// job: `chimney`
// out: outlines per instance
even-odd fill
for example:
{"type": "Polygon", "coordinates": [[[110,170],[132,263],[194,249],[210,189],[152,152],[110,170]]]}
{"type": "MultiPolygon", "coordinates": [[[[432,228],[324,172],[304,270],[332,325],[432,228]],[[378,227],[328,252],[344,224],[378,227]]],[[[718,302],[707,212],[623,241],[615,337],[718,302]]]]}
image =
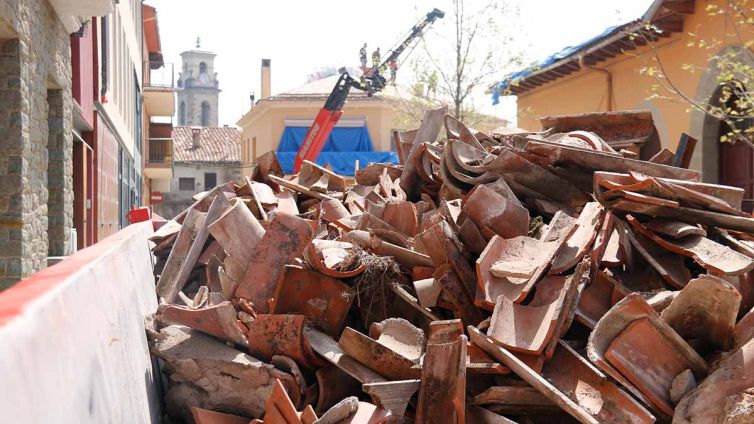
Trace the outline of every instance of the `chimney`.
{"type": "Polygon", "coordinates": [[[192,146],[195,150],[196,149],[200,148],[201,144],[200,145],[201,128],[196,127],[192,127],[192,146]]]}
{"type": "Polygon", "coordinates": [[[261,76],[261,95],[260,99],[268,98],[271,94],[271,59],[262,59],[261,76]]]}

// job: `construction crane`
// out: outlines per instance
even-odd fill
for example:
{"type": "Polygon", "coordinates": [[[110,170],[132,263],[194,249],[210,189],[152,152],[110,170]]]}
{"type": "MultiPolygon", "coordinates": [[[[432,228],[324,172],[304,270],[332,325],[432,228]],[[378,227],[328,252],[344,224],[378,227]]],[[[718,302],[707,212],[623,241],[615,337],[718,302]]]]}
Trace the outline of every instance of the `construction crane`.
{"type": "Polygon", "coordinates": [[[355,88],[366,92],[369,97],[380,91],[386,86],[387,80],[382,74],[393,61],[397,61],[398,57],[416,40],[422,36],[427,28],[436,20],[444,17],[444,12],[435,8],[413,26],[407,35],[390,53],[380,65],[375,65],[359,79],[356,79],[343,70],[335,86],[307,132],[303,142],[296,155],[294,165],[294,173],[298,173],[304,160],[315,161],[325,144],[330,134],[342,115],[342,110],[351,88],[355,88]]]}

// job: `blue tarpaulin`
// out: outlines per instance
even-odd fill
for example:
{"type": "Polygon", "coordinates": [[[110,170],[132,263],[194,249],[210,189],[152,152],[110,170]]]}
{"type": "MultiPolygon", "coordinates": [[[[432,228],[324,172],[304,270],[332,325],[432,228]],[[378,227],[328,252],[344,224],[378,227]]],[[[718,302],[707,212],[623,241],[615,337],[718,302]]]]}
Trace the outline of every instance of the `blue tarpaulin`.
{"type": "MultiPolygon", "coordinates": [[[[336,173],[349,176],[354,175],[354,167],[357,159],[362,168],[371,162],[389,163],[398,164],[398,158],[396,152],[373,151],[371,140],[367,127],[337,127],[333,129],[315,163],[324,166],[328,163],[336,173]]],[[[287,126],[282,134],[278,149],[276,154],[283,170],[287,174],[293,173],[295,156],[305,137],[308,127],[287,126]]]]}

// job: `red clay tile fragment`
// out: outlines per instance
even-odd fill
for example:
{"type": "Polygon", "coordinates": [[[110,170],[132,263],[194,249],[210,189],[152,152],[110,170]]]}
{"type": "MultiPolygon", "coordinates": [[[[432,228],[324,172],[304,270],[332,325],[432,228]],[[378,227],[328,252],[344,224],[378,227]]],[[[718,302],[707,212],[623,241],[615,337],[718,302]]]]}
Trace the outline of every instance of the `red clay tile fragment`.
{"type": "Polygon", "coordinates": [[[241,345],[246,346],[247,342],[245,335],[241,331],[237,323],[236,310],[228,300],[217,305],[209,306],[202,309],[194,309],[173,305],[166,304],[160,305],[156,313],[155,318],[163,323],[184,325],[207,334],[241,345]]]}
{"type": "Polygon", "coordinates": [[[707,372],[707,364],[658,314],[639,293],[632,293],[612,307],[599,321],[590,335],[587,346],[587,351],[590,361],[624,386],[640,399],[653,406],[665,415],[672,415],[672,405],[670,405],[667,391],[659,394],[658,387],[669,387],[675,375],[690,367],[696,376],[704,376],[707,372]],[[665,366],[669,369],[680,368],[670,376],[657,368],[665,366]],[[637,320],[643,320],[634,331],[625,332],[628,327],[637,320]],[[660,358],[657,352],[662,352],[668,356],[660,358]],[[635,360],[639,363],[642,368],[636,368],[635,360]],[[654,369],[658,374],[651,374],[654,369]],[[660,361],[671,361],[666,364],[660,361]],[[621,339],[613,343],[621,335],[621,339]]]}
{"type": "Polygon", "coordinates": [[[559,274],[575,266],[586,254],[594,241],[599,227],[602,220],[602,208],[598,202],[587,202],[577,221],[577,228],[568,239],[563,247],[555,257],[550,267],[549,274],[559,274]]]}
{"type": "Polygon", "coordinates": [[[669,391],[675,376],[688,368],[689,364],[680,352],[669,343],[665,341],[658,329],[646,318],[641,318],[632,322],[617,336],[613,339],[605,352],[605,358],[635,386],[651,400],[653,405],[669,416],[673,414],[673,406],[669,396],[669,391]]]}
{"type": "Polygon", "coordinates": [[[351,305],[355,297],[355,291],[350,287],[339,280],[311,271],[291,266],[286,266],[283,278],[277,287],[274,297],[274,302],[269,313],[276,314],[300,314],[308,317],[327,333],[334,336],[339,335],[345,324],[345,320],[351,305]]]}
{"type": "Polygon", "coordinates": [[[674,239],[679,239],[689,235],[695,235],[705,237],[707,234],[705,230],[697,225],[693,225],[674,220],[659,218],[655,218],[646,223],[646,227],[650,230],[660,235],[670,237],[674,239]]]}
{"type": "Polygon", "coordinates": [[[268,361],[275,355],[283,355],[293,359],[301,366],[311,369],[315,369],[325,364],[314,352],[309,340],[309,334],[312,329],[306,317],[302,315],[259,314],[250,325],[247,337],[249,342],[249,352],[253,355],[268,361]]]}
{"type": "Polygon", "coordinates": [[[313,230],[307,221],[298,217],[280,213],[275,216],[264,236],[255,249],[244,277],[240,280],[235,296],[247,299],[254,303],[256,309],[263,313],[269,311],[269,302],[273,297],[277,286],[282,277],[285,264],[295,257],[299,257],[313,237],[313,230]]]}
{"type": "Polygon", "coordinates": [[[229,255],[233,256],[242,266],[246,266],[256,246],[265,234],[265,230],[241,199],[237,198],[232,201],[230,207],[215,221],[209,224],[208,229],[212,235],[229,255]]]}
{"type": "Polygon", "coordinates": [[[276,380],[273,386],[273,389],[266,403],[265,407],[264,424],[302,424],[294,405],[279,380],[276,380]]]}
{"type": "Polygon", "coordinates": [[[500,345],[514,351],[532,355],[538,355],[542,353],[553,335],[564,298],[566,277],[560,276],[549,276],[537,284],[538,289],[530,305],[516,304],[504,296],[499,296],[497,300],[487,335],[500,345]]]}
{"type": "MultiPolygon", "coordinates": [[[[625,234],[635,251],[639,253],[647,263],[651,265],[663,279],[672,287],[676,289],[682,289],[691,279],[691,274],[684,262],[682,257],[665,249],[639,232],[635,233],[629,228],[625,228],[625,234]]],[[[625,223],[621,222],[620,225],[625,226],[625,223]]]]}
{"type": "Polygon", "coordinates": [[[734,328],[734,348],[739,348],[745,344],[754,337],[754,307],[738,321],[734,328]]]}
{"type": "Polygon", "coordinates": [[[486,239],[490,240],[494,234],[506,238],[527,235],[529,227],[529,212],[519,204],[510,201],[484,184],[480,184],[473,188],[467,195],[463,203],[461,216],[474,222],[486,239]]]}
{"type": "Polygon", "coordinates": [[[468,291],[466,287],[460,280],[450,264],[443,264],[437,268],[434,278],[442,288],[443,295],[453,306],[453,312],[456,318],[461,319],[465,324],[476,325],[485,318],[481,312],[474,304],[474,293],[468,291]]]}
{"type": "Polygon", "coordinates": [[[347,326],[340,337],[338,344],[344,353],[348,355],[382,375],[392,380],[404,380],[421,377],[417,371],[411,368],[416,363],[385,346],[347,326]]]}
{"type": "Polygon", "coordinates": [[[462,248],[462,243],[458,239],[447,222],[443,220],[424,231],[416,237],[417,241],[421,242],[423,248],[432,260],[436,270],[439,266],[447,263],[451,266],[468,293],[474,294],[476,290],[476,276],[473,269],[463,255],[462,248]]]}
{"type": "Polygon", "coordinates": [[[449,342],[433,343],[431,333],[430,340],[427,346],[423,362],[416,417],[416,423],[440,423],[438,422],[461,424],[465,422],[466,357],[467,338],[462,335],[449,342]]]}
{"type": "Polygon", "coordinates": [[[698,339],[714,350],[729,350],[732,346],[734,329],[741,299],[741,295],[732,285],[721,279],[708,275],[701,275],[697,278],[692,280],[683,288],[662,313],[661,317],[684,339],[698,339]]]}
{"type": "Polygon", "coordinates": [[[383,382],[387,381],[383,376],[372,370],[346,354],[339,346],[337,341],[328,335],[315,329],[308,331],[308,339],[312,349],[328,361],[361,383],[366,383],[383,382]]]}
{"type": "Polygon", "coordinates": [[[423,307],[427,308],[436,307],[438,299],[442,290],[441,285],[433,277],[419,280],[413,282],[419,303],[423,307]]]}
{"type": "Polygon", "coordinates": [[[347,269],[342,267],[344,261],[350,254],[354,253],[355,246],[351,243],[347,242],[332,240],[314,239],[306,248],[303,253],[304,258],[309,266],[326,275],[335,278],[351,278],[361,273],[366,269],[366,265],[358,263],[358,261],[347,269]]]}
{"type": "Polygon", "coordinates": [[[510,374],[510,369],[509,369],[492,358],[485,352],[477,346],[471,343],[468,343],[467,348],[467,374],[484,374],[503,375],[510,374]]]}
{"type": "Polygon", "coordinates": [[[419,223],[418,222],[417,210],[414,204],[408,201],[390,200],[385,205],[385,209],[382,216],[382,220],[396,229],[401,233],[407,236],[413,237],[417,232],[419,223]]]}
{"type": "Polygon", "coordinates": [[[692,235],[675,240],[664,239],[649,230],[631,215],[627,215],[626,219],[634,228],[666,249],[682,255],[691,257],[706,269],[718,274],[727,275],[738,275],[743,274],[750,270],[754,269],[754,260],[725,246],[704,237],[692,235]]]}
{"type": "Polygon", "coordinates": [[[414,362],[418,361],[421,356],[424,352],[426,341],[423,331],[412,324],[408,321],[402,318],[389,318],[381,322],[372,323],[369,329],[369,336],[380,344],[394,351],[404,357],[414,362]]]}
{"type": "Polygon", "coordinates": [[[513,414],[517,411],[548,410],[559,409],[544,395],[534,388],[528,385],[492,386],[483,392],[477,395],[473,399],[473,405],[494,406],[499,410],[498,405],[507,405],[505,412],[513,414]]]}

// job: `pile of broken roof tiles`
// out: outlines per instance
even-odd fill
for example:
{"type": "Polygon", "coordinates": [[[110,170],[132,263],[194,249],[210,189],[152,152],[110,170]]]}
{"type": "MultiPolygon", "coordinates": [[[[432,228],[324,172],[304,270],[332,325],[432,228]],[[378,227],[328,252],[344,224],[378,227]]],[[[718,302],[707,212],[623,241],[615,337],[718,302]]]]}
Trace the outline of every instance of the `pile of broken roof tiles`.
{"type": "MultiPolygon", "coordinates": [[[[200,423],[512,423],[754,423],[754,218],[741,210],[743,189],[702,183],[698,172],[687,169],[694,143],[686,139],[675,154],[665,150],[646,161],[591,131],[484,134],[469,128],[442,109],[428,110],[418,130],[393,134],[402,165],[371,164],[358,171],[353,182],[307,161],[296,176],[284,176],[272,152],[261,157],[242,185],[231,182],[196,196],[195,204],[159,229],[152,237],[160,307],[148,326],[152,353],[161,359],[166,377],[165,409],[173,419],[200,423]]],[[[586,118],[610,129],[608,117],[596,115],[586,118]]]]}

